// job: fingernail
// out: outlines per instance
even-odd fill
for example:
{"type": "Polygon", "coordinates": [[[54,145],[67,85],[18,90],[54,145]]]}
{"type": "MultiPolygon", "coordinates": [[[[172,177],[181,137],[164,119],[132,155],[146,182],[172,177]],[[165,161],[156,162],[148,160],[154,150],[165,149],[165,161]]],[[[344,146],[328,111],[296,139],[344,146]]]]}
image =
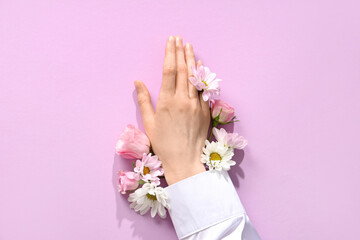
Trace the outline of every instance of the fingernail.
{"type": "Polygon", "coordinates": [[[174,36],[171,35],[168,40],[171,42],[172,41],[174,41],[174,36]]]}
{"type": "Polygon", "coordinates": [[[179,45],[181,40],[181,37],[180,36],[176,36],[176,45],[179,45]]]}
{"type": "Polygon", "coordinates": [[[191,45],[190,43],[186,43],[185,47],[188,49],[190,49],[191,45]]]}
{"type": "Polygon", "coordinates": [[[139,80],[135,80],[134,83],[135,87],[137,90],[141,87],[141,83],[143,83],[139,80]]]}

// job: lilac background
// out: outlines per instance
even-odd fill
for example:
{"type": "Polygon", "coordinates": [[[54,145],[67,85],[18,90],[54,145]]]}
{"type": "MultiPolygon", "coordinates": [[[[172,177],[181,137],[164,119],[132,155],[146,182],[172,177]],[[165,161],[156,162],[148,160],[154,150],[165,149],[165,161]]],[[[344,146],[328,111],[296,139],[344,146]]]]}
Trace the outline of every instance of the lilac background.
{"type": "Polygon", "coordinates": [[[224,80],[222,84],[222,99],[234,105],[241,122],[232,127],[250,141],[244,153],[238,153],[238,162],[244,156],[239,168],[232,170],[231,175],[250,218],[264,239],[353,239],[360,235],[359,220],[360,148],[358,144],[360,113],[359,83],[360,77],[360,1],[327,0],[305,1],[143,1],[132,0],[35,1],[3,0],[0,4],[0,133],[0,240],[38,239],[176,239],[171,221],[139,216],[129,209],[127,201],[116,192],[114,175],[120,168],[130,169],[130,162],[114,158],[114,146],[118,136],[127,123],[137,124],[142,128],[139,112],[135,100],[133,81],[140,78],[148,85],[155,105],[159,91],[165,40],[171,34],[179,34],[194,45],[197,56],[224,80]]]}

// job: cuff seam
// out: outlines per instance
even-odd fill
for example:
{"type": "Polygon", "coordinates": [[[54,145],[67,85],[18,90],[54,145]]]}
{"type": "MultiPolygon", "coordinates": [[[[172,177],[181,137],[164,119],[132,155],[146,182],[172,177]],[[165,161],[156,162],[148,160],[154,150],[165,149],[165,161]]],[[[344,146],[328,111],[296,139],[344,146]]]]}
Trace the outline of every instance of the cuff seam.
{"type": "Polygon", "coordinates": [[[193,178],[199,176],[199,175],[207,173],[207,172],[211,170],[207,170],[203,172],[201,172],[196,174],[181,180],[170,185],[169,185],[163,189],[168,189],[172,187],[173,186],[177,185],[179,182],[179,184],[185,182],[189,181],[193,178]]]}

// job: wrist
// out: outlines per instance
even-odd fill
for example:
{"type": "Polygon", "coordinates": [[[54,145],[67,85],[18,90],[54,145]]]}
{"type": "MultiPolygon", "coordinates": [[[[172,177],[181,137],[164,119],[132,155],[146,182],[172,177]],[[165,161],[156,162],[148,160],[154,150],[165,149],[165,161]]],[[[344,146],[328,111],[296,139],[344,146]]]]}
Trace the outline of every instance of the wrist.
{"type": "Polygon", "coordinates": [[[192,176],[206,171],[205,166],[200,162],[189,165],[184,166],[181,164],[176,165],[178,166],[170,166],[166,164],[164,165],[163,163],[164,174],[167,184],[170,185],[192,176]]]}

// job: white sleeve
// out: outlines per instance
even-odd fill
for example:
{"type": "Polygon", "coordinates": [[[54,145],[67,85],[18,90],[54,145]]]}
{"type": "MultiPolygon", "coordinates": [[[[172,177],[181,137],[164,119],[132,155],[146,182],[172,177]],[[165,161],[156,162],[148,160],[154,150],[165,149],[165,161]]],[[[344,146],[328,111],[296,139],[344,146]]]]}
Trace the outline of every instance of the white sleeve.
{"type": "Polygon", "coordinates": [[[207,239],[205,240],[219,239],[256,240],[261,239],[247,216],[227,171],[218,171],[214,170],[200,173],[180,181],[165,188],[169,198],[169,203],[170,207],[169,212],[171,218],[177,235],[179,239],[184,240],[207,239]]]}

